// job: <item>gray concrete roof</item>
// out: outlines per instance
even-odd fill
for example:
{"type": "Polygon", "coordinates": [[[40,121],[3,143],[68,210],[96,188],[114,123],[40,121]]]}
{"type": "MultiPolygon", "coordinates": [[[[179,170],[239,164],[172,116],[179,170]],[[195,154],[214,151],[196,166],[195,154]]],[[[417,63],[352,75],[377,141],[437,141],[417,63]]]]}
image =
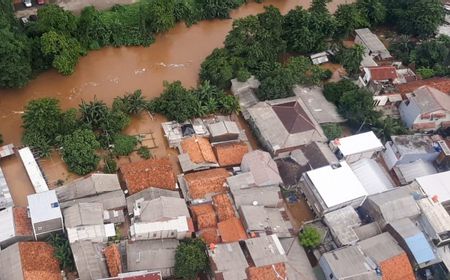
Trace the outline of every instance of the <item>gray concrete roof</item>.
{"type": "Polygon", "coordinates": [[[403,249],[399,246],[395,239],[387,232],[386,232],[370,238],[362,241],[358,243],[358,245],[366,255],[372,258],[378,265],[382,262],[404,253],[403,249]]]}
{"type": "Polygon", "coordinates": [[[163,239],[159,240],[151,240],[131,242],[126,242],[127,265],[128,271],[139,271],[144,270],[161,271],[163,277],[165,278],[173,276],[175,263],[175,254],[179,241],[175,239],[163,239]]]}
{"type": "Polygon", "coordinates": [[[287,270],[287,278],[290,280],[317,280],[312,267],[307,256],[305,251],[299,243],[297,238],[284,238],[280,240],[289,261],[285,262],[287,270]]]}
{"type": "Polygon", "coordinates": [[[81,203],[72,206],[68,208],[64,209],[63,213],[64,217],[64,221],[66,228],[74,228],[80,226],[99,225],[103,225],[103,205],[100,203],[81,203]]]}
{"type": "Polygon", "coordinates": [[[238,98],[240,106],[244,119],[248,119],[249,117],[248,108],[258,103],[259,101],[254,92],[260,86],[260,82],[252,76],[245,82],[240,82],[236,79],[231,80],[231,90],[234,96],[238,98]]]}
{"type": "Polygon", "coordinates": [[[355,32],[361,39],[364,43],[365,47],[369,48],[368,49],[367,51],[376,52],[380,52],[382,57],[382,59],[390,58],[391,56],[388,50],[387,49],[378,37],[378,36],[373,33],[367,28],[362,28],[364,29],[356,29],[355,32]]]}
{"type": "Polygon", "coordinates": [[[401,164],[394,166],[393,170],[399,179],[401,184],[407,184],[413,182],[417,178],[424,176],[435,174],[437,173],[437,171],[433,164],[429,162],[420,159],[410,163],[401,164]]]}
{"type": "Polygon", "coordinates": [[[1,168],[0,169],[0,209],[2,208],[6,208],[14,205],[9,189],[9,188],[7,183],[3,172],[1,168]]]}
{"type": "Polygon", "coordinates": [[[162,196],[169,197],[180,197],[180,195],[178,191],[165,190],[165,189],[151,187],[129,196],[126,199],[128,213],[133,213],[133,209],[135,201],[140,199],[148,201],[158,198],[162,196]]]}
{"type": "Polygon", "coordinates": [[[243,280],[247,278],[246,270],[249,266],[246,259],[244,254],[238,242],[222,244],[217,244],[214,250],[209,250],[208,253],[212,266],[213,272],[217,275],[221,274],[224,280],[243,280]]]}
{"type": "Polygon", "coordinates": [[[356,227],[353,229],[358,237],[359,240],[364,240],[375,236],[382,233],[382,232],[378,224],[379,223],[373,222],[357,227],[356,227]]]}
{"type": "Polygon", "coordinates": [[[22,268],[20,252],[19,247],[19,243],[16,243],[0,251],[0,280],[23,280],[23,272],[22,268]]]}
{"type": "Polygon", "coordinates": [[[55,189],[59,201],[62,202],[85,197],[118,190],[121,190],[120,184],[118,178],[116,174],[93,174],[88,177],[79,179],[69,183],[61,187],[55,189]]]}
{"type": "Polygon", "coordinates": [[[328,252],[322,255],[320,262],[326,261],[330,268],[333,274],[336,279],[347,279],[370,280],[380,280],[375,271],[375,268],[371,268],[367,262],[365,257],[359,248],[355,246],[350,246],[348,247],[341,248],[334,251],[328,252]]]}
{"type": "Polygon", "coordinates": [[[108,192],[97,195],[85,197],[77,199],[61,202],[60,203],[62,209],[66,208],[79,203],[89,203],[98,202],[102,203],[105,210],[109,210],[119,208],[125,208],[126,204],[125,196],[122,190],[115,190],[117,191],[108,192]]]}
{"type": "Polygon", "coordinates": [[[244,241],[251,257],[256,267],[274,264],[279,263],[286,262],[287,260],[286,254],[277,236],[274,234],[272,235],[264,236],[248,239],[244,241]]]}
{"type": "Polygon", "coordinates": [[[263,206],[252,206],[244,205],[240,207],[241,219],[243,219],[247,232],[266,232],[276,234],[279,238],[291,236],[290,229],[292,229],[292,226],[289,221],[284,219],[279,209],[277,208],[266,208],[263,206]]]}
{"type": "Polygon", "coordinates": [[[341,246],[354,244],[358,241],[358,237],[355,232],[353,228],[358,226],[362,223],[357,213],[352,206],[348,206],[343,208],[330,212],[324,215],[324,221],[331,231],[334,238],[335,238],[337,243],[341,246]]]}
{"type": "Polygon", "coordinates": [[[417,89],[411,94],[407,95],[408,98],[416,103],[422,113],[430,113],[441,110],[445,111],[450,112],[450,96],[434,88],[426,86],[422,86],[417,89]]]}
{"type": "Polygon", "coordinates": [[[355,162],[350,163],[350,167],[361,183],[369,195],[380,193],[391,189],[395,186],[388,174],[380,165],[376,160],[372,159],[363,158],[355,162]]]}
{"type": "Polygon", "coordinates": [[[326,99],[323,94],[322,88],[316,87],[309,88],[297,86],[294,88],[294,92],[297,97],[300,97],[313,116],[316,121],[320,124],[333,123],[340,123],[345,121],[343,117],[340,116],[335,105],[327,100],[326,99]]]}
{"type": "Polygon", "coordinates": [[[166,197],[162,196],[150,201],[139,202],[140,209],[139,222],[155,222],[175,218],[182,216],[190,217],[189,212],[187,208],[185,200],[181,198],[173,197],[166,197]]]}
{"type": "Polygon", "coordinates": [[[103,254],[103,250],[105,249],[106,245],[101,243],[95,243],[88,241],[78,241],[71,244],[71,248],[74,258],[74,259],[80,279],[87,280],[94,280],[108,277],[109,276],[105,258],[103,254]]]}
{"type": "Polygon", "coordinates": [[[255,150],[244,155],[241,163],[241,167],[242,171],[247,172],[251,172],[253,176],[256,186],[265,186],[278,185],[282,183],[282,179],[281,179],[277,165],[270,155],[269,153],[259,150],[255,150]]]}

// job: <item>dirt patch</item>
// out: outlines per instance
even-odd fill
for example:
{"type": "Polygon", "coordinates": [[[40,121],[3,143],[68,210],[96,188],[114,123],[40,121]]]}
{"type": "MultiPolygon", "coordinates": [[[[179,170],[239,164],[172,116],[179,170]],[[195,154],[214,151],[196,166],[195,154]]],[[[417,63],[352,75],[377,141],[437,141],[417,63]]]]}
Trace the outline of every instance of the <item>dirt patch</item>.
{"type": "Polygon", "coordinates": [[[305,222],[313,220],[315,218],[314,214],[307,204],[304,198],[300,197],[295,203],[288,202],[284,202],[287,210],[288,215],[295,231],[296,233],[305,222]]]}

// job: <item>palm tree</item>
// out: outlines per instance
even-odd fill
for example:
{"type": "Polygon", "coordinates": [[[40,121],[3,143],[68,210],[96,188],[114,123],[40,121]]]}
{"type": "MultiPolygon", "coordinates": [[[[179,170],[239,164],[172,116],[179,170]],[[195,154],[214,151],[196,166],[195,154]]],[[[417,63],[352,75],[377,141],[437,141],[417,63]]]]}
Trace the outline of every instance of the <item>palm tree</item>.
{"type": "Polygon", "coordinates": [[[397,119],[393,119],[392,117],[388,116],[387,117],[378,119],[376,123],[375,124],[374,130],[375,134],[385,142],[390,140],[392,135],[399,135],[408,133],[408,131],[402,123],[397,119]]]}
{"type": "Polygon", "coordinates": [[[68,269],[69,271],[73,271],[75,267],[74,266],[74,261],[72,253],[68,239],[63,235],[61,234],[51,234],[48,239],[47,241],[54,249],[54,255],[56,259],[60,262],[60,265],[61,269],[68,269]]]}
{"type": "Polygon", "coordinates": [[[94,129],[99,129],[108,117],[109,113],[109,109],[106,104],[102,101],[98,100],[94,96],[94,100],[87,103],[83,100],[79,106],[79,110],[81,114],[81,121],[86,124],[90,125],[94,129]]]}
{"type": "Polygon", "coordinates": [[[119,97],[115,98],[113,105],[113,109],[117,110],[118,109],[128,114],[138,114],[144,110],[145,110],[147,104],[145,99],[142,95],[142,91],[139,89],[133,92],[134,93],[124,95],[123,97],[119,97]]]}

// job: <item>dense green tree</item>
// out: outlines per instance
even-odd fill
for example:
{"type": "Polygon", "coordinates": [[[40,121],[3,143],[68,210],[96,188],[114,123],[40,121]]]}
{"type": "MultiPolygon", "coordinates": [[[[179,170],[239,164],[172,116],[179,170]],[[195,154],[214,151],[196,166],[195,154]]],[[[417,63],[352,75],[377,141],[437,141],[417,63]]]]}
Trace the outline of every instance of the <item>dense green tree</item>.
{"type": "Polygon", "coordinates": [[[343,4],[338,6],[335,15],[337,27],[335,33],[335,37],[340,38],[345,38],[349,36],[355,29],[367,27],[370,25],[368,20],[365,15],[358,7],[356,4],[343,4]]]}
{"type": "Polygon", "coordinates": [[[65,75],[69,75],[73,73],[77,64],[79,58],[84,52],[79,43],[75,38],[67,36],[57,32],[53,31],[48,32],[43,34],[41,38],[41,47],[43,54],[48,56],[53,57],[52,66],[60,73],[65,75]]]}
{"type": "Polygon", "coordinates": [[[174,14],[176,22],[181,21],[185,21],[186,25],[189,26],[195,23],[199,20],[201,19],[201,14],[199,10],[196,5],[196,1],[194,0],[175,0],[174,5],[174,14]]]}
{"type": "Polygon", "coordinates": [[[233,72],[233,67],[231,63],[231,58],[229,52],[223,48],[219,48],[221,49],[216,49],[205,59],[201,65],[200,74],[200,80],[204,81],[208,80],[214,85],[220,88],[225,89],[230,88],[231,84],[231,80],[234,76],[233,72]]]}
{"type": "Polygon", "coordinates": [[[174,10],[175,6],[174,0],[140,0],[142,19],[146,27],[146,30],[150,32],[157,33],[163,32],[169,29],[174,26],[175,22],[174,10]]]}
{"type": "Polygon", "coordinates": [[[329,139],[327,140],[333,140],[341,137],[343,133],[343,129],[342,128],[339,124],[335,123],[331,124],[328,124],[322,125],[322,128],[326,137],[329,139]]]}
{"type": "Polygon", "coordinates": [[[62,147],[62,157],[65,162],[68,166],[69,171],[73,172],[79,175],[85,175],[95,170],[96,169],[100,159],[96,154],[96,150],[100,148],[100,143],[96,140],[96,136],[91,130],[85,129],[78,129],[71,134],[67,135],[63,138],[62,147]]]}
{"type": "Polygon", "coordinates": [[[78,39],[83,47],[87,49],[97,49],[106,45],[110,44],[110,31],[101,18],[101,13],[92,6],[88,6],[82,10],[81,14],[78,20],[78,27],[76,33],[78,39]]]}
{"type": "Polygon", "coordinates": [[[15,26],[12,26],[5,15],[5,17],[0,17],[0,87],[10,88],[21,87],[25,85],[29,81],[32,72],[31,63],[31,45],[26,36],[17,32],[15,26]]]}
{"type": "Polygon", "coordinates": [[[392,117],[388,116],[380,118],[375,122],[373,130],[376,133],[377,137],[383,140],[383,142],[390,141],[392,135],[403,135],[408,133],[408,130],[402,123],[399,119],[393,119],[392,117]]]}
{"type": "Polygon", "coordinates": [[[360,65],[364,55],[365,51],[365,50],[364,46],[357,44],[356,43],[353,47],[349,48],[342,48],[338,53],[336,57],[338,61],[342,64],[345,69],[350,76],[354,76],[360,73],[360,65]]]}
{"type": "Polygon", "coordinates": [[[433,35],[439,25],[443,22],[444,16],[444,11],[441,0],[384,0],[388,13],[388,18],[391,24],[393,24],[400,32],[421,37],[428,37],[433,35]]]}
{"type": "Polygon", "coordinates": [[[283,37],[286,41],[289,50],[294,52],[307,53],[324,50],[326,41],[334,33],[335,27],[335,22],[333,18],[326,8],[326,0],[315,0],[309,11],[299,6],[289,12],[285,17],[283,28],[283,37]]]}
{"type": "Polygon", "coordinates": [[[71,108],[66,111],[61,113],[59,120],[60,125],[59,130],[59,135],[67,135],[72,133],[80,126],[77,114],[77,110],[73,108],[71,108]]]}
{"type": "Polygon", "coordinates": [[[357,126],[363,124],[370,124],[377,120],[379,116],[379,114],[373,110],[373,96],[368,90],[364,89],[358,89],[356,90],[348,91],[344,93],[340,99],[338,107],[339,111],[343,117],[347,119],[351,125],[357,126]]]}
{"type": "Polygon", "coordinates": [[[152,157],[151,152],[149,148],[145,146],[141,146],[141,148],[140,146],[137,152],[141,157],[141,158],[146,159],[150,159],[152,157]]]}
{"type": "Polygon", "coordinates": [[[55,258],[59,261],[60,267],[63,270],[67,269],[69,271],[75,271],[75,264],[74,260],[69,241],[67,237],[63,235],[58,233],[59,234],[51,234],[47,241],[54,249],[54,254],[55,258]]]}
{"type": "Polygon", "coordinates": [[[412,42],[410,37],[406,35],[401,35],[397,37],[390,43],[389,50],[391,53],[395,58],[400,60],[403,64],[408,65],[410,62],[410,57],[411,51],[415,48],[415,44],[412,42]]]}
{"type": "Polygon", "coordinates": [[[114,136],[113,141],[113,151],[114,155],[119,156],[126,156],[132,153],[138,142],[137,138],[134,136],[125,135],[121,134],[118,134],[114,136]]]}
{"type": "Polygon", "coordinates": [[[417,68],[427,68],[432,69],[436,74],[441,76],[446,75],[450,73],[450,37],[445,36],[441,36],[438,38],[429,40],[417,45],[415,49],[410,52],[410,61],[415,64],[417,68]]]}
{"type": "Polygon", "coordinates": [[[358,89],[358,86],[350,80],[346,79],[343,79],[337,82],[331,82],[324,85],[324,95],[327,100],[337,105],[338,105],[342,96],[345,92],[354,90],[358,89]]]}
{"type": "Polygon", "coordinates": [[[322,242],[322,238],[319,232],[316,228],[309,226],[303,229],[299,235],[299,240],[301,245],[306,248],[309,249],[317,248],[321,243],[322,242]]]}
{"type": "Polygon", "coordinates": [[[38,29],[41,33],[52,31],[68,35],[73,34],[77,28],[77,18],[70,12],[65,10],[61,7],[57,5],[53,4],[49,4],[40,8],[37,13],[38,19],[37,23],[38,29]]]}
{"type": "Polygon", "coordinates": [[[97,100],[94,96],[94,100],[87,102],[83,100],[79,106],[79,111],[81,115],[81,122],[91,127],[92,129],[97,130],[101,128],[103,124],[109,116],[109,109],[107,105],[103,101],[97,100]]]}
{"type": "Polygon", "coordinates": [[[113,106],[113,110],[120,110],[128,114],[138,114],[143,111],[146,107],[146,103],[145,99],[142,95],[142,92],[140,89],[136,90],[132,93],[127,94],[122,97],[117,97],[114,99],[113,106]]]}
{"type": "Polygon", "coordinates": [[[191,280],[196,279],[199,273],[204,272],[208,269],[209,263],[208,258],[206,254],[206,247],[201,239],[189,239],[182,241],[178,246],[175,255],[175,276],[178,278],[188,279],[191,280]]]}
{"type": "Polygon", "coordinates": [[[357,6],[361,13],[366,17],[370,24],[370,25],[375,26],[384,23],[386,18],[386,12],[387,14],[386,8],[383,3],[382,0],[358,0],[357,2],[357,6]]]}
{"type": "Polygon", "coordinates": [[[229,18],[229,14],[231,10],[238,7],[244,3],[244,0],[196,0],[197,6],[200,10],[202,18],[207,19],[221,18],[222,19],[229,18]]]}
{"type": "Polygon", "coordinates": [[[6,0],[0,0],[0,18],[6,20],[11,25],[16,25],[17,23],[17,21],[14,14],[14,9],[12,1],[6,0]]]}

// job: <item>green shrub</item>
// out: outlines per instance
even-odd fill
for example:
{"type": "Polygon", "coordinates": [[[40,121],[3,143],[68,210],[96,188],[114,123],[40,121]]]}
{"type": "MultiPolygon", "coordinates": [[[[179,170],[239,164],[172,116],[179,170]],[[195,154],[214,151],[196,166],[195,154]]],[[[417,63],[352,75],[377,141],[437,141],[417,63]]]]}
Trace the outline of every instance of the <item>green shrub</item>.
{"type": "Polygon", "coordinates": [[[115,174],[117,171],[117,164],[112,155],[109,155],[103,159],[104,161],[104,173],[109,174],[115,174]]]}
{"type": "Polygon", "coordinates": [[[146,159],[150,159],[151,157],[151,152],[149,148],[145,146],[141,146],[138,150],[138,152],[137,150],[138,154],[142,157],[140,158],[146,159]]]}
{"type": "Polygon", "coordinates": [[[176,250],[175,259],[175,276],[178,278],[188,279],[191,280],[196,279],[199,273],[204,272],[208,269],[209,265],[208,258],[206,254],[206,247],[201,239],[188,239],[181,242],[178,246],[176,250]]]}
{"type": "Polygon", "coordinates": [[[418,69],[417,68],[417,72],[423,79],[427,79],[435,76],[436,74],[434,70],[430,68],[423,67],[418,69]]]}
{"type": "Polygon", "coordinates": [[[310,226],[306,227],[305,227],[299,235],[299,240],[301,245],[306,248],[309,249],[317,248],[321,243],[322,242],[322,238],[319,232],[316,228],[310,226]]]}
{"type": "Polygon", "coordinates": [[[324,132],[326,137],[330,140],[333,140],[342,136],[343,131],[342,127],[338,124],[325,124],[327,125],[322,125],[322,128],[324,132]]]}
{"type": "Polygon", "coordinates": [[[117,156],[126,156],[132,153],[138,142],[137,138],[135,136],[131,136],[127,135],[118,134],[114,136],[113,146],[114,144],[113,153],[117,156]]]}
{"type": "Polygon", "coordinates": [[[71,134],[64,136],[62,144],[62,157],[65,162],[68,166],[69,171],[73,172],[79,175],[85,175],[95,170],[96,169],[100,159],[96,154],[96,150],[100,148],[100,145],[96,138],[95,134],[91,130],[85,129],[78,129],[71,134]]]}

